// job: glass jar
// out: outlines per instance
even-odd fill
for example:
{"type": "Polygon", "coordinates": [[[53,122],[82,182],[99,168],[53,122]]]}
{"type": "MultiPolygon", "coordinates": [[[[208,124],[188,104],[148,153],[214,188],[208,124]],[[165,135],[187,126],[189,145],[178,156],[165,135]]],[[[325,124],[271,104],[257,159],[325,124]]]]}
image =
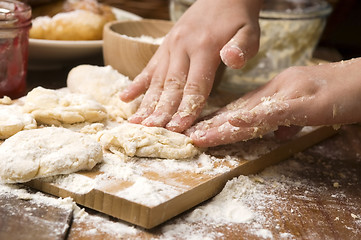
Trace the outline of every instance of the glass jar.
{"type": "MultiPolygon", "coordinates": [[[[324,0],[264,0],[260,13],[259,22],[261,30],[260,45],[259,51],[256,56],[249,60],[245,66],[241,69],[236,70],[227,68],[219,86],[221,89],[242,94],[254,89],[268,81],[283,70],[291,66],[309,64],[316,46],[319,40],[325,26],[327,17],[331,12],[332,8],[328,2],[324,0]]],[[[170,14],[173,21],[177,21],[184,12],[195,0],[170,0],[170,14]]]]}
{"type": "Polygon", "coordinates": [[[7,96],[14,99],[23,96],[26,92],[26,78],[28,54],[29,30],[31,26],[31,7],[28,5],[22,2],[11,0],[2,0],[0,3],[0,97],[7,96]]]}
{"type": "Polygon", "coordinates": [[[219,88],[235,92],[236,91],[242,94],[256,88],[270,80],[286,68],[293,66],[302,66],[310,64],[314,50],[318,43],[326,23],[327,17],[331,12],[331,7],[325,0],[265,0],[260,14],[259,21],[261,31],[260,44],[259,50],[256,56],[249,60],[245,66],[241,69],[236,70],[228,68],[219,88]]]}
{"type": "Polygon", "coordinates": [[[170,19],[173,21],[177,21],[183,14],[196,0],[170,0],[169,3],[169,7],[170,19]]]}

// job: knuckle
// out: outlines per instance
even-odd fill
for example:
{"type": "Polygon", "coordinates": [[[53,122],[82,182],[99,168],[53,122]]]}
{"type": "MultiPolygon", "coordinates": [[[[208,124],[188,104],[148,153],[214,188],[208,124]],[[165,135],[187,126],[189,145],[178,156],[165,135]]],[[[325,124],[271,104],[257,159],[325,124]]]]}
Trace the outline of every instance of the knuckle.
{"type": "Polygon", "coordinates": [[[201,34],[201,35],[197,37],[197,39],[198,45],[203,46],[213,46],[217,44],[214,38],[210,37],[212,35],[208,34],[201,34]]]}
{"type": "Polygon", "coordinates": [[[200,85],[199,83],[195,82],[188,82],[187,85],[186,89],[187,93],[194,94],[199,94],[203,92],[204,92],[204,90],[200,85]]]}
{"type": "Polygon", "coordinates": [[[284,70],[279,74],[275,77],[276,79],[281,80],[292,78],[294,79],[298,79],[300,77],[304,78],[304,75],[305,73],[302,66],[292,66],[284,70]]]}
{"type": "Polygon", "coordinates": [[[165,89],[171,89],[178,90],[182,90],[184,87],[185,82],[186,78],[185,76],[181,77],[182,76],[173,76],[171,77],[166,79],[165,84],[165,89]]]}
{"type": "Polygon", "coordinates": [[[153,76],[152,78],[148,89],[150,90],[148,91],[156,92],[161,91],[163,87],[163,78],[159,76],[153,76]]]}
{"type": "Polygon", "coordinates": [[[168,90],[168,89],[171,90],[179,90],[183,89],[183,85],[185,85],[177,78],[168,78],[165,83],[165,89],[168,90]]]}
{"type": "Polygon", "coordinates": [[[177,43],[181,41],[186,35],[189,30],[185,28],[182,26],[178,26],[173,29],[172,30],[171,34],[168,34],[168,36],[166,40],[172,43],[177,43]]]}

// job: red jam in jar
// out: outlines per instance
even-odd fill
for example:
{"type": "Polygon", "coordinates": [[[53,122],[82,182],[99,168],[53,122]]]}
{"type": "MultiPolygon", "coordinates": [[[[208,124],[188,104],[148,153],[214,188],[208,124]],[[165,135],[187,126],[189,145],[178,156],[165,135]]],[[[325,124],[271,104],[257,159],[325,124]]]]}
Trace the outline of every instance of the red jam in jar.
{"type": "Polygon", "coordinates": [[[29,30],[31,26],[31,7],[28,5],[22,2],[11,0],[1,0],[0,3],[0,97],[7,96],[13,99],[23,96],[26,92],[26,78],[28,54],[29,30]]]}

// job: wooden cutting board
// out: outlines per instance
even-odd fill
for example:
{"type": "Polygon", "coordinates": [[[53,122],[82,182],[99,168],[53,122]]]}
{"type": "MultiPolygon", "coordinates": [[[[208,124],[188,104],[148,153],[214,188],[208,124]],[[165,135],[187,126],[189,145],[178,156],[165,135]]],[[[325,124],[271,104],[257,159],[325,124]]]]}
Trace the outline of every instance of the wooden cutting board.
{"type": "MultiPolygon", "coordinates": [[[[199,169],[170,172],[165,173],[158,169],[150,169],[142,173],[147,179],[159,182],[172,188],[177,190],[176,194],[165,195],[164,199],[155,205],[147,204],[146,198],[140,202],[131,200],[121,194],[122,191],[134,185],[136,183],[118,179],[105,179],[103,183],[97,185],[89,191],[81,194],[71,190],[65,186],[39,179],[31,181],[26,185],[39,190],[60,197],[72,197],[78,204],[101,212],[148,229],[152,228],[218,194],[222,189],[227,181],[237,176],[257,173],[265,168],[289,157],[327,138],[336,133],[335,129],[328,127],[320,128],[309,128],[301,133],[293,139],[282,143],[278,143],[272,138],[268,138],[256,139],[227,146],[212,148],[207,151],[207,155],[218,158],[210,168],[210,171],[220,169],[224,169],[218,173],[210,173],[206,171],[196,171],[199,169]],[[251,160],[244,157],[245,149],[248,155],[255,151],[263,151],[256,158],[251,160]]],[[[100,175],[105,174],[97,169],[89,172],[73,173],[79,175],[86,176],[90,181],[100,175]]],[[[162,161],[158,159],[147,159],[146,163],[151,165],[152,161],[162,161]]],[[[141,166],[145,161],[132,163],[141,166]]],[[[164,170],[168,167],[164,165],[164,170]]]]}

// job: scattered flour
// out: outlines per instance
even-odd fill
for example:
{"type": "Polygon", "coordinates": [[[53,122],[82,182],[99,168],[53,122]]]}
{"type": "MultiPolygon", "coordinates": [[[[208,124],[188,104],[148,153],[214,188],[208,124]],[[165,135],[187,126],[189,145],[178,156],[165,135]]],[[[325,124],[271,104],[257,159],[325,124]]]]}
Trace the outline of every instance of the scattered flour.
{"type": "Polygon", "coordinates": [[[81,237],[91,237],[101,233],[112,234],[110,235],[114,236],[119,239],[123,239],[124,236],[131,235],[135,235],[141,231],[135,227],[126,223],[114,221],[105,215],[101,214],[90,214],[86,213],[83,209],[78,208],[74,213],[74,220],[78,223],[84,223],[88,226],[94,227],[85,231],[81,229],[81,237]]]}
{"type": "Polygon", "coordinates": [[[223,190],[209,202],[205,205],[201,206],[197,208],[187,217],[187,221],[197,222],[198,221],[202,221],[205,219],[210,222],[219,223],[231,222],[234,223],[243,223],[251,221],[254,217],[254,213],[242,202],[242,199],[246,198],[250,195],[252,195],[257,191],[257,187],[253,181],[247,177],[243,176],[239,176],[241,177],[228,181],[223,190]]]}
{"type": "Polygon", "coordinates": [[[0,195],[4,195],[15,196],[19,199],[28,200],[35,203],[40,204],[62,208],[69,210],[73,209],[75,205],[71,198],[57,198],[51,197],[40,192],[33,193],[28,191],[24,188],[21,187],[21,185],[7,184],[0,184],[0,195]]]}
{"type": "Polygon", "coordinates": [[[55,177],[51,177],[43,181],[48,181],[53,183],[68,191],[73,192],[80,194],[85,194],[91,191],[95,186],[95,182],[93,179],[83,175],[77,173],[73,173],[75,174],[63,175],[55,177]]]}
{"type": "Polygon", "coordinates": [[[158,45],[161,45],[164,39],[164,37],[155,38],[150,36],[143,35],[139,37],[132,37],[125,35],[121,35],[126,38],[131,39],[142,42],[147,43],[158,45]]]}
{"type": "MultiPolygon", "coordinates": [[[[311,167],[303,163],[317,161],[301,154],[295,156],[302,161],[291,159],[276,166],[270,167],[258,175],[240,176],[228,181],[223,190],[214,198],[171,220],[152,231],[145,231],[140,228],[112,218],[102,214],[89,214],[83,209],[78,208],[70,199],[56,199],[47,197],[41,193],[31,194],[16,185],[0,185],[0,194],[14,193],[21,198],[47,202],[53,205],[66,206],[73,208],[74,212],[73,228],[78,230],[82,237],[91,238],[104,235],[116,238],[125,238],[138,239],[147,234],[147,239],[177,240],[182,239],[205,239],[209,240],[224,239],[229,239],[235,231],[241,231],[242,236],[263,239],[295,239],[296,237],[282,228],[283,222],[272,217],[273,212],[298,212],[298,206],[289,206],[288,200],[278,193],[286,193],[290,191],[299,190],[301,195],[293,195],[303,201],[309,201],[307,195],[311,194],[319,195],[324,189],[311,183],[305,178],[304,173],[310,171],[311,167]],[[81,228],[82,224],[86,224],[88,231],[81,228]]],[[[345,200],[345,196],[342,192],[342,188],[335,189],[331,184],[328,189],[333,190],[332,199],[345,200]]],[[[349,217],[355,219],[356,226],[360,226],[359,213],[354,212],[345,214],[349,217]]],[[[143,171],[133,169],[127,173],[127,178],[131,178],[131,171],[139,174],[143,171]]],[[[138,186],[151,183],[139,181],[138,186]]],[[[349,231],[358,231],[358,230],[349,226],[349,231]]],[[[342,221],[342,216],[337,216],[337,221],[342,221]]],[[[352,172],[346,172],[353,179],[352,172]]],[[[107,161],[115,160],[108,157],[107,161]]],[[[122,164],[132,164],[130,161],[122,164]]],[[[344,178],[340,177],[340,181],[344,178]]]]}
{"type": "Polygon", "coordinates": [[[138,177],[137,181],[131,186],[123,190],[118,192],[116,195],[122,198],[142,204],[151,207],[156,206],[180,194],[182,189],[176,189],[176,188],[158,181],[150,180],[144,177],[138,177]]]}
{"type": "Polygon", "coordinates": [[[46,178],[45,181],[55,184],[64,189],[77,194],[85,194],[89,192],[94,188],[99,189],[105,188],[109,182],[119,180],[134,183],[129,187],[116,193],[117,196],[135,202],[149,206],[156,206],[184,192],[187,187],[182,183],[172,179],[170,175],[175,173],[190,172],[198,174],[218,175],[232,170],[229,166],[235,166],[238,162],[236,158],[228,156],[224,158],[219,158],[203,153],[195,159],[187,160],[161,159],[154,159],[132,158],[124,155],[123,159],[116,155],[108,152],[104,152],[103,157],[103,162],[95,168],[101,173],[92,178],[86,176],[78,173],[46,178]],[[165,182],[149,179],[144,175],[150,172],[155,172],[168,181],[165,182]],[[228,166],[221,164],[227,162],[228,166]]]}
{"type": "MultiPolygon", "coordinates": [[[[0,185],[0,195],[12,194],[22,199],[63,207],[74,211],[73,227],[78,227],[82,237],[91,239],[102,234],[115,238],[132,239],[137,239],[139,235],[149,234],[148,239],[163,239],[167,240],[190,239],[230,239],[234,231],[236,236],[242,236],[260,239],[293,239],[297,238],[285,229],[283,219],[275,218],[272,214],[286,212],[298,214],[300,206],[290,206],[287,193],[297,192],[291,196],[299,201],[310,202],[314,201],[313,196],[318,196],[326,190],[331,191],[329,198],[331,202],[348,202],[348,194],[342,190],[350,184],[358,184],[359,180],[357,169],[341,170],[335,173],[326,171],[339,157],[336,150],[330,156],[322,154],[328,161],[313,158],[299,153],[294,158],[267,169],[257,175],[241,176],[228,181],[223,190],[215,197],[169,221],[154,230],[146,231],[140,228],[101,214],[87,214],[88,210],[81,209],[70,199],[52,198],[40,193],[30,193],[18,185],[0,185]],[[329,180],[324,178],[324,185],[309,181],[307,174],[312,174],[316,171],[329,180]],[[81,223],[91,227],[86,231],[81,227],[81,223]],[[340,182],[340,187],[334,188],[332,182],[340,182]]],[[[72,174],[49,180],[65,186],[73,192],[83,193],[98,187],[106,180],[118,179],[133,182],[132,190],[119,191],[118,194],[125,198],[141,202],[148,198],[146,203],[156,204],[165,201],[168,196],[179,193],[183,187],[182,183],[168,185],[162,182],[146,179],[145,175],[150,172],[160,172],[165,176],[170,173],[192,171],[196,173],[218,174],[229,171],[232,165],[237,163],[236,157],[218,158],[204,153],[195,159],[189,160],[177,160],[143,159],[127,157],[121,158],[110,153],[104,153],[104,162],[96,167],[99,172],[106,172],[91,178],[78,174],[72,174]],[[221,165],[225,162],[230,165],[221,165]]],[[[341,208],[338,216],[332,217],[338,222],[342,222],[346,217],[354,219],[354,225],[347,226],[347,231],[359,234],[361,224],[360,215],[357,209],[351,212],[343,213],[341,208]]],[[[246,145],[242,145],[246,153],[250,152],[246,145]]]]}

